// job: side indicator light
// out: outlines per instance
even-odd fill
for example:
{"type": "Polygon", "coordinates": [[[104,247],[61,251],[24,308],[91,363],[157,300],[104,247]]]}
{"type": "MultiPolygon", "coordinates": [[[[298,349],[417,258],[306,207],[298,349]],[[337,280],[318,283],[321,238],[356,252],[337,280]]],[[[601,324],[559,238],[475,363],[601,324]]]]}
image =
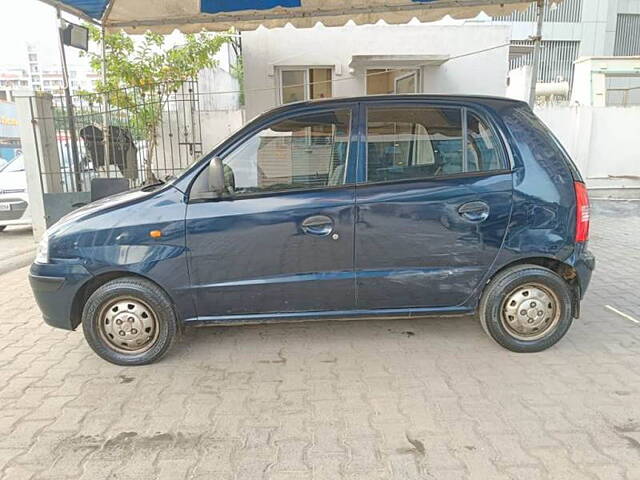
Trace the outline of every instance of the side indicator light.
{"type": "Polygon", "coordinates": [[[153,230],[149,232],[149,236],[152,238],[159,238],[162,236],[162,232],[159,230],[153,230]]]}

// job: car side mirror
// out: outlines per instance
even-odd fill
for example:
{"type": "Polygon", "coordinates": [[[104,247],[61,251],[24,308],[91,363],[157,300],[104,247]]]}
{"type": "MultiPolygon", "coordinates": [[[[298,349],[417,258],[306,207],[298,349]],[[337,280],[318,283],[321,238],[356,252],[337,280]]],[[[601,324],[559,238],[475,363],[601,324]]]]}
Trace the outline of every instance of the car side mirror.
{"type": "Polygon", "coordinates": [[[208,168],[208,183],[210,192],[214,192],[217,196],[221,196],[225,193],[226,189],[225,182],[224,167],[222,161],[219,157],[214,157],[211,161],[208,168]]]}

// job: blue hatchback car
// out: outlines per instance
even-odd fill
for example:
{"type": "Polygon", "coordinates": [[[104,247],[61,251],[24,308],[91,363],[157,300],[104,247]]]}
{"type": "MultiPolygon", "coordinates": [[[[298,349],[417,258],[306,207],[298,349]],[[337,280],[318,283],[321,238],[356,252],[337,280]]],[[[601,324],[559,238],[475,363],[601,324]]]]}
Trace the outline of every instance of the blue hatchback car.
{"type": "Polygon", "coordinates": [[[278,321],[476,314],[486,332],[501,345],[516,352],[537,352],[552,346],[563,337],[578,314],[596,262],[588,250],[589,204],[583,179],[562,147],[526,104],[514,100],[487,97],[410,95],[337,99],[289,104],[256,118],[173,181],[104,199],[75,211],[47,230],[30,273],[31,285],[47,324],[70,330],[82,325],[88,343],[102,358],[120,365],[147,364],[163,356],[181,327],[278,321]]]}

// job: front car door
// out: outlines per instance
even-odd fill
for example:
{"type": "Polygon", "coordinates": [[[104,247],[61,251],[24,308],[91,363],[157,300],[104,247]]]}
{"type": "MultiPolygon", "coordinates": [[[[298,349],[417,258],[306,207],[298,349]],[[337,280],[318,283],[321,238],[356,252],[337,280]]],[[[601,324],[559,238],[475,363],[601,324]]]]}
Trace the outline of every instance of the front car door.
{"type": "Polygon", "coordinates": [[[364,147],[359,158],[357,186],[356,257],[358,309],[449,309],[454,311],[469,298],[498,254],[510,217],[512,192],[512,179],[508,161],[498,134],[484,115],[464,106],[438,104],[372,102],[362,106],[364,147]]]}
{"type": "Polygon", "coordinates": [[[215,200],[197,200],[198,192],[208,185],[206,168],[194,183],[187,211],[187,239],[189,272],[197,304],[198,318],[203,321],[228,321],[258,318],[262,315],[274,318],[317,312],[351,310],[355,307],[354,252],[355,149],[351,137],[357,111],[352,104],[333,109],[318,108],[295,114],[281,114],[255,128],[221,155],[224,164],[228,195],[215,200]]]}

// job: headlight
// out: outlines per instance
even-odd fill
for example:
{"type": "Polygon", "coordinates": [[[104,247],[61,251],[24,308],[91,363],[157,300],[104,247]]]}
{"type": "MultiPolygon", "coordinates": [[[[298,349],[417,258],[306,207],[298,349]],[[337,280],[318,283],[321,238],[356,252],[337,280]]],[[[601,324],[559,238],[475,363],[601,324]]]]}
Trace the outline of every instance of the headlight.
{"type": "Polygon", "coordinates": [[[35,262],[41,264],[45,264],[49,263],[49,236],[47,232],[45,232],[42,237],[37,248],[37,254],[36,252],[35,262]]]}

